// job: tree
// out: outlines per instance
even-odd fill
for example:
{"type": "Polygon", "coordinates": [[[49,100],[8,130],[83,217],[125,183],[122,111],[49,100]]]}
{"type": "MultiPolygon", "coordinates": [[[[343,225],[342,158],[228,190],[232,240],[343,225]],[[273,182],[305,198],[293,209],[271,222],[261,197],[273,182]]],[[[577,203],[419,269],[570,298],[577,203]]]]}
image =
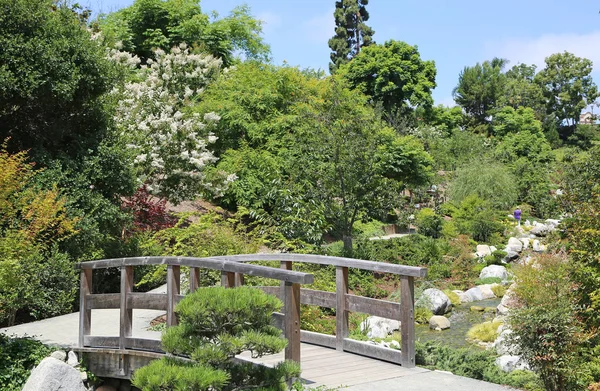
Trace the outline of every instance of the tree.
{"type": "Polygon", "coordinates": [[[199,52],[208,53],[222,60],[225,66],[229,66],[235,62],[235,54],[241,52],[246,58],[262,61],[268,60],[270,49],[262,40],[262,23],[251,16],[249,6],[236,7],[226,18],[210,20],[209,15],[202,13],[199,0],[137,0],[130,6],[110,14],[101,16],[93,26],[105,37],[105,44],[110,47],[119,44],[124,50],[134,53],[144,61],[148,58],[153,58],[154,50],[158,48],[166,50],[185,42],[199,52]]]}
{"type": "Polygon", "coordinates": [[[391,114],[397,111],[403,113],[415,107],[431,107],[433,103],[431,93],[435,86],[436,71],[434,62],[421,60],[417,47],[400,41],[389,40],[383,45],[372,45],[367,47],[350,62],[340,67],[339,74],[349,81],[350,86],[369,96],[377,103],[381,103],[386,113],[391,114]]]}
{"type": "Polygon", "coordinates": [[[540,85],[547,102],[546,109],[548,114],[554,114],[559,124],[570,126],[578,124],[581,112],[584,108],[593,103],[599,95],[597,87],[592,78],[593,62],[587,59],[578,57],[568,52],[552,54],[545,59],[546,67],[536,75],[535,81],[540,85]]]}
{"type": "Polygon", "coordinates": [[[464,109],[467,114],[474,120],[476,125],[487,124],[494,111],[498,106],[498,101],[502,95],[505,83],[505,77],[502,71],[508,60],[495,58],[491,61],[486,61],[481,64],[477,63],[474,67],[465,67],[459,75],[458,85],[454,88],[453,93],[455,102],[464,109]]]}
{"type": "Polygon", "coordinates": [[[149,365],[136,371],[132,381],[136,387],[146,390],[163,390],[180,389],[200,391],[217,390],[231,391],[244,389],[287,390],[286,381],[300,374],[299,365],[289,361],[281,363],[272,368],[234,361],[233,358],[244,351],[250,351],[254,358],[281,351],[287,343],[280,330],[271,325],[272,313],[281,309],[281,303],[278,299],[252,287],[241,287],[233,289],[219,287],[200,288],[186,297],[175,307],[180,324],[167,329],[162,338],[162,343],[166,351],[176,356],[155,361],[149,365]],[[176,355],[188,355],[193,362],[189,363],[178,360],[176,355]]]}
{"type": "Polygon", "coordinates": [[[510,106],[506,106],[497,112],[492,121],[492,134],[500,138],[523,131],[542,134],[542,126],[541,122],[537,120],[533,109],[528,107],[519,107],[516,109],[510,106]]]}
{"type": "Polygon", "coordinates": [[[3,60],[0,66],[0,141],[10,137],[9,148],[13,151],[30,149],[32,155],[38,162],[59,156],[78,157],[96,148],[105,135],[111,116],[106,112],[103,98],[116,81],[102,46],[90,39],[90,34],[74,10],[52,0],[0,0],[0,56],[3,60]]]}
{"type": "Polygon", "coordinates": [[[372,38],[374,31],[364,23],[370,18],[366,8],[368,4],[368,0],[338,0],[336,4],[334,15],[336,25],[335,34],[329,41],[329,46],[332,51],[330,56],[331,60],[329,67],[332,74],[342,65],[346,63],[359,54],[362,48],[368,46],[373,43],[372,38]]]}
{"type": "Polygon", "coordinates": [[[538,120],[541,120],[545,114],[545,100],[543,95],[543,91],[539,84],[535,82],[536,66],[534,65],[519,64],[514,66],[505,73],[506,78],[505,82],[504,91],[499,100],[499,107],[509,106],[516,110],[520,107],[532,108],[535,113],[538,120]]]}

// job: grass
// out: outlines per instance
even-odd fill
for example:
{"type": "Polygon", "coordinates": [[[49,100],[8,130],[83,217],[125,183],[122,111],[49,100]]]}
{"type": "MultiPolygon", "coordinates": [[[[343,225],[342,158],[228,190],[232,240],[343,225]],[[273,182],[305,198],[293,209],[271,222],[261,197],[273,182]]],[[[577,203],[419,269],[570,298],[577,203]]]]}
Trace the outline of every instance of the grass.
{"type": "Polygon", "coordinates": [[[498,335],[498,329],[503,323],[499,321],[489,321],[483,323],[472,326],[470,330],[467,333],[467,337],[472,340],[484,342],[494,342],[498,335]]]}

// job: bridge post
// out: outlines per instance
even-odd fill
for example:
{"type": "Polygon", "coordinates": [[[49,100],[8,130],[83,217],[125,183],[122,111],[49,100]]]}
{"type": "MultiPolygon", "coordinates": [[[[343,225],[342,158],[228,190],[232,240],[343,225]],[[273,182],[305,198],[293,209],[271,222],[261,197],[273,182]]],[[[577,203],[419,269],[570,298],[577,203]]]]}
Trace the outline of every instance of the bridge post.
{"type": "Polygon", "coordinates": [[[180,265],[168,265],[167,268],[167,327],[173,326],[177,325],[177,319],[174,312],[176,296],[180,294],[180,265]]]}
{"type": "Polygon", "coordinates": [[[221,274],[221,286],[225,287],[226,288],[231,288],[235,287],[235,273],[233,272],[228,272],[222,271],[221,274]]]}
{"type": "Polygon", "coordinates": [[[401,365],[406,367],[411,368],[416,366],[415,355],[415,333],[414,310],[414,276],[400,276],[401,282],[401,350],[401,365]]]}
{"type": "Polygon", "coordinates": [[[120,296],[120,322],[119,345],[120,349],[126,349],[126,338],[132,336],[132,320],[133,311],[130,307],[129,309],[127,301],[129,294],[133,291],[134,277],[134,270],[133,266],[121,266],[120,296]]]}
{"type": "Polygon", "coordinates": [[[189,280],[190,288],[190,293],[191,293],[198,289],[199,285],[200,271],[200,269],[196,267],[190,267],[190,276],[189,280]]]}
{"type": "Polygon", "coordinates": [[[90,295],[92,291],[92,269],[81,269],[80,274],[80,300],[79,323],[79,338],[78,343],[79,347],[84,347],[85,340],[85,336],[90,335],[91,329],[91,309],[87,309],[86,295],[90,295]]]}
{"type": "Polygon", "coordinates": [[[349,329],[348,314],[346,296],[348,293],[348,267],[336,266],[336,350],[340,351],[344,351],[344,339],[349,336],[349,329]]]}
{"type": "Polygon", "coordinates": [[[300,364],[301,358],[301,343],[300,320],[300,284],[288,282],[284,282],[284,333],[288,343],[285,349],[285,360],[293,360],[300,364]]]}

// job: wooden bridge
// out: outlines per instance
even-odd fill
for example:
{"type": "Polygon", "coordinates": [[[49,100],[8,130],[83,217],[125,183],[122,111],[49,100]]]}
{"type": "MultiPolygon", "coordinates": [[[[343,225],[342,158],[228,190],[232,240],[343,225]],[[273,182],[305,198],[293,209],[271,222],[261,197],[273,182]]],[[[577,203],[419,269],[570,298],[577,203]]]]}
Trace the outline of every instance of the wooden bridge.
{"type": "MultiPolygon", "coordinates": [[[[427,269],[354,259],[312,255],[288,254],[254,254],[203,258],[169,257],[124,258],[79,263],[81,277],[78,350],[84,354],[90,370],[98,376],[129,378],[134,370],[163,355],[159,339],[136,338],[132,334],[133,309],[165,310],[167,327],[178,324],[174,309],[181,298],[180,267],[189,267],[189,291],[197,289],[201,269],[220,270],[222,285],[228,287],[244,285],[244,276],[257,276],[280,280],[280,287],[261,287],[265,292],[279,296],[283,303],[283,313],[273,314],[274,323],[281,328],[288,343],[283,356],[263,357],[259,362],[267,365],[285,359],[300,362],[303,370],[303,377],[317,384],[334,385],[346,384],[357,376],[356,367],[376,369],[369,376],[374,380],[422,371],[415,367],[414,292],[414,278],[426,276],[427,269]],[[349,339],[348,312],[358,312],[401,321],[401,351],[349,339]],[[349,267],[373,272],[394,274],[400,277],[401,299],[399,303],[349,294],[348,273],[349,267]],[[300,330],[300,304],[334,308],[336,315],[336,336],[300,330]],[[167,293],[141,293],[133,291],[134,266],[165,264],[167,268],[167,293]],[[303,289],[301,285],[314,283],[314,275],[291,270],[294,262],[334,266],[336,271],[336,292],[331,292],[303,289]],[[92,335],[92,309],[119,309],[119,336],[92,335]],[[93,270],[116,267],[121,269],[120,294],[93,294],[93,270]],[[251,261],[280,261],[280,268],[247,264],[251,261]],[[338,374],[334,380],[331,375],[338,374]]],[[[364,380],[365,373],[359,376],[364,380]]]]}

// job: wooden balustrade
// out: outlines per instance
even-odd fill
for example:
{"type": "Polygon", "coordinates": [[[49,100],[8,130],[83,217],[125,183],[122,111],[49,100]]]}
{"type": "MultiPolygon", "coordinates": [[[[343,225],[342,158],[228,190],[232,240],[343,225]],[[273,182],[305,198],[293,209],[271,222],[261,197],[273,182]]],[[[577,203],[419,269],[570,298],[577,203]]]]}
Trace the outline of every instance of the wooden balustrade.
{"type": "Polygon", "coordinates": [[[414,277],[426,277],[427,269],[345,258],[297,254],[250,254],[205,258],[165,257],[124,258],[86,262],[78,265],[81,273],[79,347],[86,347],[118,349],[122,351],[133,349],[160,351],[160,341],[132,337],[132,310],[137,308],[165,310],[167,314],[167,327],[178,324],[173,308],[181,299],[180,266],[190,267],[190,291],[197,290],[200,268],[221,271],[221,282],[226,288],[244,285],[244,275],[265,277],[280,280],[280,287],[261,287],[265,292],[279,296],[284,304],[283,314],[274,314],[274,320],[282,330],[288,342],[284,358],[300,362],[300,342],[307,342],[397,363],[407,367],[415,367],[414,288],[414,277]],[[401,351],[389,349],[349,339],[348,312],[358,312],[401,321],[401,351]],[[392,273],[400,276],[401,299],[400,303],[363,297],[350,294],[348,288],[348,277],[349,267],[381,273],[392,273]],[[314,305],[336,309],[336,335],[332,336],[300,330],[300,304],[314,305]],[[167,264],[167,294],[133,292],[133,266],[167,264]],[[336,292],[329,292],[301,289],[300,285],[313,283],[314,275],[291,270],[294,262],[334,265],[336,269],[336,292]],[[120,308],[120,336],[91,336],[91,310],[101,308],[120,308]],[[116,294],[92,294],[92,270],[118,266],[121,270],[121,292],[116,294]],[[280,269],[244,263],[253,261],[281,261],[280,269]]]}

